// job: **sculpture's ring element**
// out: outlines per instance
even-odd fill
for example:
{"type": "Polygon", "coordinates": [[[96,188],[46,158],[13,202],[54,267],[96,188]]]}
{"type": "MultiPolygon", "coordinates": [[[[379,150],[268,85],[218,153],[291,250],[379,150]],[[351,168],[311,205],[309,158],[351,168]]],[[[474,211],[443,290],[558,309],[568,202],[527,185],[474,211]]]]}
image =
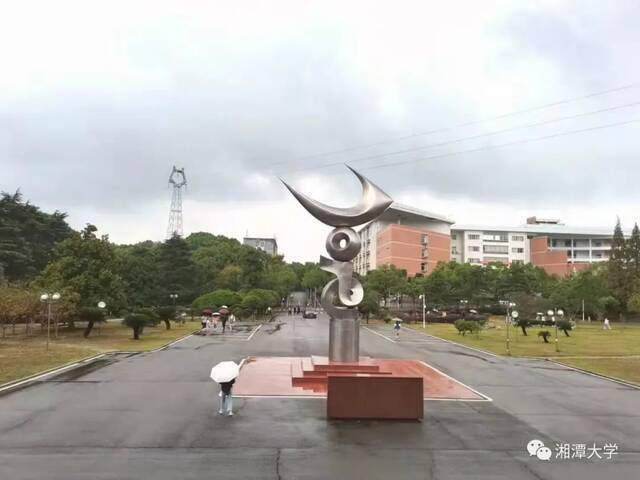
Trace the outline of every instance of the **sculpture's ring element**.
{"type": "Polygon", "coordinates": [[[349,166],[347,166],[357,177],[361,183],[362,187],[362,198],[355,206],[347,208],[332,207],[317,201],[295,190],[281,179],[283,183],[306,210],[323,223],[336,227],[352,227],[366,223],[376,218],[386,210],[394,202],[387,194],[374,184],[349,166]]]}
{"type": "MultiPolygon", "coordinates": [[[[338,296],[338,279],[336,278],[327,283],[323,289],[321,296],[321,304],[325,312],[331,317],[336,319],[345,318],[351,318],[357,314],[357,309],[334,305],[334,301],[338,296]]],[[[353,279],[354,284],[351,289],[353,298],[356,299],[355,305],[359,304],[362,300],[363,296],[363,289],[361,284],[357,279],[353,279]]]]}
{"type": "Polygon", "coordinates": [[[344,227],[338,227],[331,231],[327,237],[326,242],[326,249],[330,256],[336,260],[347,262],[351,260],[359,253],[361,246],[360,236],[352,228],[344,227]],[[342,241],[346,242],[344,246],[340,245],[342,241]]]}

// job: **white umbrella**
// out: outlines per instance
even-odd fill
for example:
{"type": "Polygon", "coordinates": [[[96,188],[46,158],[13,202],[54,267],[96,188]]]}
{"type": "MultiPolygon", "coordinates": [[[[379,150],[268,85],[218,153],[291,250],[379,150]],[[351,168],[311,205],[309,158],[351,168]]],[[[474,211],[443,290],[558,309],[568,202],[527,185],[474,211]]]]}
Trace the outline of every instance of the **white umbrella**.
{"type": "Polygon", "coordinates": [[[397,322],[403,322],[403,320],[402,319],[398,317],[394,317],[392,320],[392,321],[397,322]]]}
{"type": "Polygon", "coordinates": [[[223,361],[214,366],[211,371],[210,375],[211,379],[218,383],[228,382],[238,377],[239,373],[239,366],[235,362],[231,361],[223,361]]]}

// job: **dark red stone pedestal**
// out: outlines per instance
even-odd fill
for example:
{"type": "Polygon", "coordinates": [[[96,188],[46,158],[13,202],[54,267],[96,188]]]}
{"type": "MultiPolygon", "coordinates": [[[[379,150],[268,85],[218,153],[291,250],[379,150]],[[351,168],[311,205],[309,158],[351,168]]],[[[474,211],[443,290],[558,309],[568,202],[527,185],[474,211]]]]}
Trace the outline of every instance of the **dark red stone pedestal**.
{"type": "Polygon", "coordinates": [[[423,377],[406,377],[387,375],[373,375],[357,376],[335,375],[331,374],[328,378],[327,417],[337,419],[395,419],[418,420],[424,418],[423,385],[423,377]]]}

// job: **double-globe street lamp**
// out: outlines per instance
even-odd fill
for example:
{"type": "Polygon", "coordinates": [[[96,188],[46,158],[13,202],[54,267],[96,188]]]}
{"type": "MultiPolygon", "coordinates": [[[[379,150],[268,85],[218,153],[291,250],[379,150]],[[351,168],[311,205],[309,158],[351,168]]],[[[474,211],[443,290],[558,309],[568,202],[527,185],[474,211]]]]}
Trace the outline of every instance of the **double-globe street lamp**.
{"type": "Polygon", "coordinates": [[[174,308],[175,307],[176,301],[178,297],[178,294],[177,293],[173,293],[169,294],[169,296],[172,300],[174,308]]]}
{"type": "Polygon", "coordinates": [[[422,300],[422,323],[423,329],[426,328],[426,295],[422,294],[418,296],[420,297],[418,298],[422,300]]]}
{"type": "Polygon", "coordinates": [[[61,296],[58,292],[52,294],[48,293],[43,293],[40,297],[40,301],[47,304],[47,331],[46,350],[49,351],[50,334],[51,312],[51,307],[52,303],[58,301],[61,296]]]}
{"type": "Polygon", "coordinates": [[[515,303],[508,301],[505,303],[506,307],[506,327],[507,331],[506,340],[506,344],[507,354],[511,357],[510,342],[510,326],[513,320],[517,320],[519,316],[519,312],[513,309],[516,305],[515,303]]]}
{"type": "Polygon", "coordinates": [[[563,310],[559,308],[554,308],[547,311],[548,316],[550,316],[555,326],[555,351],[559,353],[558,334],[558,317],[560,317],[560,321],[563,318],[564,314],[563,310]]]}

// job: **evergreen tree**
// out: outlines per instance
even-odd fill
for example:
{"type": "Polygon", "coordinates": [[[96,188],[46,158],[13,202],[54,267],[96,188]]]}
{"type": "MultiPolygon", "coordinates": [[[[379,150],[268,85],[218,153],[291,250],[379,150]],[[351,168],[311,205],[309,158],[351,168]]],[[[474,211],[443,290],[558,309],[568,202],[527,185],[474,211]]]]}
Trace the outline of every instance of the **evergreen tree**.
{"type": "Polygon", "coordinates": [[[612,294],[623,308],[627,305],[630,292],[630,285],[627,265],[628,255],[626,242],[622,230],[620,221],[618,218],[614,231],[608,266],[608,278],[609,288],[612,294]]]}
{"type": "Polygon", "coordinates": [[[165,241],[160,247],[158,253],[158,259],[159,297],[155,299],[158,304],[166,304],[169,294],[178,293],[178,302],[185,304],[191,303],[202,290],[201,272],[193,260],[189,245],[185,240],[175,234],[173,237],[165,241]]]}
{"type": "Polygon", "coordinates": [[[35,278],[49,262],[55,244],[71,235],[72,231],[65,221],[66,214],[55,211],[52,215],[41,211],[35,206],[23,201],[20,192],[9,194],[3,192],[0,197],[0,269],[7,281],[28,280],[35,278]]]}
{"type": "Polygon", "coordinates": [[[633,228],[631,236],[627,243],[626,253],[629,270],[630,279],[633,286],[638,286],[638,282],[640,279],[640,229],[636,223],[633,228]]]}

